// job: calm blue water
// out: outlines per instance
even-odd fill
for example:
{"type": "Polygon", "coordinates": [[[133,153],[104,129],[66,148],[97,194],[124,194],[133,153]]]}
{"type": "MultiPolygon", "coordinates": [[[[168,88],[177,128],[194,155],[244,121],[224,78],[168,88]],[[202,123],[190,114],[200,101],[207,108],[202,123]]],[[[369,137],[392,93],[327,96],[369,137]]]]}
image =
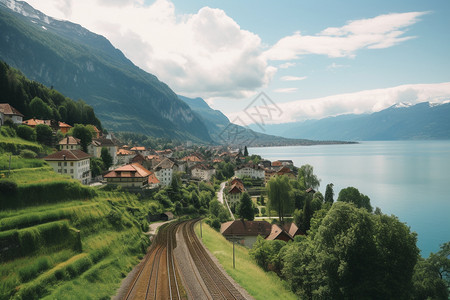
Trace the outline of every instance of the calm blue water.
{"type": "Polygon", "coordinates": [[[314,167],[314,172],[321,180],[320,190],[324,195],[326,184],[334,183],[335,201],[340,190],[349,186],[357,187],[360,192],[369,196],[373,207],[380,207],[384,213],[396,215],[414,231],[418,233],[418,246],[423,257],[428,257],[429,253],[438,251],[441,244],[450,240],[450,141],[391,141],[387,142],[361,142],[360,144],[348,145],[300,146],[283,147],[248,148],[250,154],[257,154],[268,160],[291,159],[297,167],[308,163],[314,167]]]}

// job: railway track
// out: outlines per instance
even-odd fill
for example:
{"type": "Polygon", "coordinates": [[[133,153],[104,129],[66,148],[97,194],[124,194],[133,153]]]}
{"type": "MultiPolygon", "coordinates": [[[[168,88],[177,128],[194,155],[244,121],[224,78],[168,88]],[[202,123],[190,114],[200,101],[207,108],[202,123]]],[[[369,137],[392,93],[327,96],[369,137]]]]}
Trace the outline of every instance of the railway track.
{"type": "Polygon", "coordinates": [[[208,254],[197,237],[194,231],[194,225],[199,220],[193,220],[180,224],[180,226],[187,246],[193,260],[210,294],[213,299],[229,299],[244,300],[245,298],[225,276],[208,254]]]}
{"type": "Polygon", "coordinates": [[[142,263],[141,267],[137,273],[124,299],[163,299],[178,300],[187,298],[180,291],[181,287],[179,283],[179,277],[173,255],[173,250],[176,246],[176,240],[175,235],[178,225],[177,223],[169,223],[160,229],[142,263]]]}

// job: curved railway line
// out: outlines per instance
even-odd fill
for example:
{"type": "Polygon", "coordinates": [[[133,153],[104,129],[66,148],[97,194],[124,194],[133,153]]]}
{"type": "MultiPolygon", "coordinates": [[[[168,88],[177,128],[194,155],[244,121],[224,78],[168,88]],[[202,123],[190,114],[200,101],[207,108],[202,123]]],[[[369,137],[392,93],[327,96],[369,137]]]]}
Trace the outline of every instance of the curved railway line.
{"type": "Polygon", "coordinates": [[[173,222],[162,226],[159,231],[132,282],[124,299],[166,299],[175,300],[188,299],[185,291],[190,290],[189,286],[183,287],[180,278],[180,273],[178,270],[174,250],[177,246],[176,235],[177,230],[181,231],[185,243],[193,263],[192,272],[198,271],[199,276],[191,276],[190,272],[188,277],[196,278],[196,282],[202,287],[205,296],[201,299],[231,299],[240,300],[245,298],[226,277],[210,257],[199,240],[194,231],[194,225],[199,220],[192,220],[181,222],[173,222]]]}

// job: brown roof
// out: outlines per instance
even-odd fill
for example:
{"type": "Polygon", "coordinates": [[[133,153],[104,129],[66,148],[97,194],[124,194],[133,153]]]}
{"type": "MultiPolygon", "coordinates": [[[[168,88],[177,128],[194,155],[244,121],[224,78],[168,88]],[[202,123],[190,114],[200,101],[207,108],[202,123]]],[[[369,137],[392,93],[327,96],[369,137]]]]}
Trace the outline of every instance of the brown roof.
{"type": "Polygon", "coordinates": [[[80,139],[76,138],[72,136],[68,136],[59,141],[59,145],[78,145],[80,143],[80,139]]]}
{"type": "Polygon", "coordinates": [[[292,222],[293,223],[288,223],[284,224],[283,229],[287,232],[288,232],[290,236],[295,237],[297,235],[302,235],[302,233],[299,229],[296,224],[292,222]]]}
{"type": "Polygon", "coordinates": [[[272,161],[272,166],[282,166],[282,163],[279,161],[274,161],[273,163],[272,161]]]}
{"type": "Polygon", "coordinates": [[[131,162],[136,163],[143,163],[141,162],[145,161],[144,155],[143,157],[141,154],[137,154],[132,158],[131,162]]]}
{"type": "Polygon", "coordinates": [[[264,237],[268,236],[271,231],[271,224],[266,221],[252,221],[236,220],[223,223],[221,226],[220,232],[225,236],[255,236],[260,235],[264,237]]]}
{"type": "Polygon", "coordinates": [[[45,157],[43,159],[47,161],[64,161],[62,160],[71,161],[76,161],[85,159],[90,157],[92,156],[82,151],[77,149],[78,150],[64,150],[56,152],[45,157]]]}
{"type": "Polygon", "coordinates": [[[0,111],[5,115],[16,115],[24,117],[25,116],[16,109],[9,104],[7,103],[0,103],[0,111]]]}
{"type": "Polygon", "coordinates": [[[186,156],[181,159],[183,161],[197,162],[201,162],[203,160],[198,157],[194,155],[189,155],[191,156],[186,156]]]}
{"type": "Polygon", "coordinates": [[[63,122],[59,122],[59,128],[72,128],[72,126],[63,122]]]}
{"type": "MultiPolygon", "coordinates": [[[[40,124],[47,125],[51,127],[54,125],[56,125],[56,121],[48,120],[44,120],[33,118],[31,119],[29,119],[22,122],[22,124],[27,125],[33,127],[40,124]],[[52,124],[53,123],[55,124],[52,124]]],[[[62,122],[58,122],[58,128],[72,128],[72,126],[62,122]]]]}
{"type": "Polygon", "coordinates": [[[238,193],[242,193],[244,189],[242,185],[241,187],[239,184],[234,184],[230,187],[229,192],[229,193],[234,194],[238,193]]]}
{"type": "Polygon", "coordinates": [[[133,163],[117,168],[103,176],[106,178],[129,177],[141,177],[143,178],[148,176],[152,173],[151,172],[138,163],[133,163]]]}
{"type": "Polygon", "coordinates": [[[92,143],[93,145],[98,147],[102,146],[116,146],[116,145],[111,139],[103,138],[100,138],[96,139],[92,139],[92,143]]]}
{"type": "Polygon", "coordinates": [[[196,165],[191,168],[191,169],[195,169],[208,170],[215,169],[212,166],[203,164],[196,164],[196,165]]]}
{"type": "Polygon", "coordinates": [[[173,161],[167,158],[166,158],[160,162],[154,169],[156,170],[163,169],[171,169],[176,164],[173,161]]]}
{"type": "Polygon", "coordinates": [[[146,148],[142,146],[139,146],[131,148],[132,151],[146,151],[146,148]]]}
{"type": "Polygon", "coordinates": [[[305,191],[308,193],[313,193],[313,195],[316,191],[312,188],[309,188],[305,191]]]}
{"type": "Polygon", "coordinates": [[[281,240],[286,241],[293,240],[292,236],[291,236],[277,225],[273,223],[270,234],[264,239],[269,240],[281,240]]]}

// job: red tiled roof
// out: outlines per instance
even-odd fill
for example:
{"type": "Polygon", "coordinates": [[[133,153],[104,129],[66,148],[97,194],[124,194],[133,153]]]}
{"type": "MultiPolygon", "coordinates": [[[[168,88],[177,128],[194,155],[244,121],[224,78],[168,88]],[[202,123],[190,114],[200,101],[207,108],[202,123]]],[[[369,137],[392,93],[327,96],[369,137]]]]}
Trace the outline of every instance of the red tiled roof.
{"type": "Polygon", "coordinates": [[[143,178],[149,176],[151,172],[138,163],[132,163],[118,168],[104,175],[105,178],[129,177],[141,177],[143,178]]]}
{"type": "Polygon", "coordinates": [[[72,126],[63,122],[59,122],[59,128],[72,128],[72,126]]]}
{"type": "Polygon", "coordinates": [[[148,183],[151,184],[155,184],[160,183],[160,182],[156,176],[153,172],[151,172],[148,178],[148,183]]]}
{"type": "Polygon", "coordinates": [[[266,221],[252,221],[236,220],[223,223],[221,226],[220,232],[225,236],[255,236],[260,235],[265,237],[269,235],[271,231],[271,224],[266,221]]]}
{"type": "MultiPolygon", "coordinates": [[[[31,119],[29,119],[22,122],[22,124],[33,127],[34,126],[42,124],[49,126],[52,126],[52,120],[44,120],[33,118],[31,119]]],[[[61,128],[71,128],[73,127],[63,122],[58,122],[58,127],[61,128]]]]}
{"type": "Polygon", "coordinates": [[[186,156],[181,159],[183,161],[195,162],[199,162],[204,161],[198,157],[194,155],[189,155],[191,156],[186,156]]]}
{"type": "Polygon", "coordinates": [[[230,193],[234,194],[238,193],[242,193],[243,191],[243,186],[241,186],[238,184],[234,184],[230,187],[229,192],[230,193]]]}
{"type": "Polygon", "coordinates": [[[17,115],[23,117],[25,116],[16,109],[9,104],[7,103],[0,103],[0,111],[5,115],[17,115]]]}
{"type": "Polygon", "coordinates": [[[76,161],[85,159],[90,157],[92,156],[80,150],[62,150],[49,155],[43,158],[44,160],[49,161],[64,161],[62,160],[71,161],[76,161]]]}
{"type": "Polygon", "coordinates": [[[125,149],[120,149],[115,153],[118,155],[135,155],[135,153],[125,149]]]}
{"type": "Polygon", "coordinates": [[[274,161],[273,163],[272,161],[272,166],[282,166],[282,163],[279,161],[274,161]]]}
{"type": "Polygon", "coordinates": [[[142,146],[139,146],[131,148],[132,151],[146,151],[146,148],[142,146]]]}

